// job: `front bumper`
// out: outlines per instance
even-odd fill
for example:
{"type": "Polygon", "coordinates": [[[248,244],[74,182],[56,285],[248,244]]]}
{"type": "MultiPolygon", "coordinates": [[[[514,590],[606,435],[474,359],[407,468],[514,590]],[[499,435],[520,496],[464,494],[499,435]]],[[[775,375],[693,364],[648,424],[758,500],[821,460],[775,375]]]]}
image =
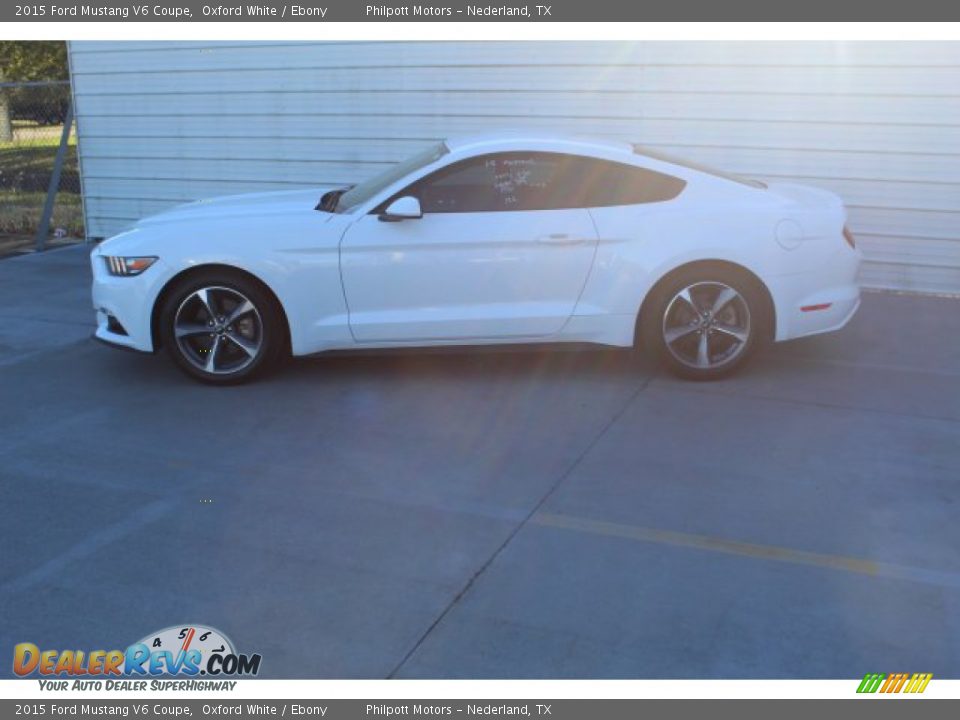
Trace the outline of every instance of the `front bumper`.
{"type": "Polygon", "coordinates": [[[141,275],[130,277],[115,277],[107,272],[103,257],[98,248],[91,253],[91,265],[93,277],[92,290],[93,305],[97,318],[97,327],[94,333],[95,338],[109,344],[143,352],[155,351],[151,328],[151,317],[153,305],[162,283],[163,268],[158,261],[141,275]]]}
{"type": "Polygon", "coordinates": [[[146,351],[124,344],[115,341],[115,336],[109,333],[100,334],[99,329],[92,334],[92,339],[101,344],[112,348],[126,351],[131,353],[144,354],[152,354],[152,351],[146,351]]]}

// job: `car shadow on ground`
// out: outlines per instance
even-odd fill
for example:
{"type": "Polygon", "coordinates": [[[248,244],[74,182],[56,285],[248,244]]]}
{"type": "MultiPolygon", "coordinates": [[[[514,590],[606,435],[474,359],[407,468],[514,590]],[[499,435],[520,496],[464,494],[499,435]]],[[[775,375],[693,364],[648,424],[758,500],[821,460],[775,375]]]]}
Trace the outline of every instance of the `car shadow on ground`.
{"type": "MultiPolygon", "coordinates": [[[[235,389],[253,385],[267,385],[278,388],[288,385],[302,386],[307,383],[414,378],[418,380],[434,378],[439,381],[497,379],[581,379],[625,380],[673,377],[651,353],[631,349],[551,344],[514,346],[480,346],[352,351],[339,351],[286,359],[252,383],[229,387],[235,389]]],[[[815,363],[819,360],[829,361],[835,351],[830,338],[807,338],[768,346],[759,350],[733,378],[747,379],[752,376],[770,377],[791,372],[798,362],[815,363]]],[[[204,385],[179,372],[162,351],[152,355],[126,352],[109,352],[105,348],[102,356],[103,370],[116,380],[175,386],[198,387],[204,385]]],[[[711,382],[684,381],[696,386],[723,383],[723,379],[711,382]]]]}

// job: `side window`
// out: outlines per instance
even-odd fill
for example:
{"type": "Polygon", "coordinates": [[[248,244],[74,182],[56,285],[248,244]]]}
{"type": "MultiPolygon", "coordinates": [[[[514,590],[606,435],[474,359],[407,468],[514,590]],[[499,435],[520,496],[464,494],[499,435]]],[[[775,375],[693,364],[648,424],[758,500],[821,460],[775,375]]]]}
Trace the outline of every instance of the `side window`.
{"type": "Polygon", "coordinates": [[[641,204],[674,199],[687,184],[681,179],[635,166],[582,156],[540,152],[510,152],[480,156],[457,162],[418,181],[395,196],[413,195],[419,199],[424,213],[465,213],[543,210],[641,204]]]}
{"type": "Polygon", "coordinates": [[[577,207],[571,192],[571,167],[577,160],[571,156],[547,153],[530,153],[498,156],[488,160],[494,171],[494,188],[508,210],[544,210],[577,207]]]}
{"type": "Polygon", "coordinates": [[[424,213],[458,213],[499,211],[503,209],[501,199],[495,191],[495,170],[487,161],[480,159],[471,159],[444,169],[419,182],[414,192],[420,201],[424,213]]]}
{"type": "Polygon", "coordinates": [[[603,207],[661,202],[673,199],[679,195],[687,184],[684,180],[648,169],[609,161],[585,159],[581,176],[582,180],[583,195],[580,200],[583,207],[603,207]]]}
{"type": "Polygon", "coordinates": [[[576,158],[560,154],[512,152],[486,155],[468,159],[445,168],[422,180],[400,194],[412,194],[419,198],[424,213],[493,212],[552,209],[577,206],[572,192],[575,185],[570,166],[577,162],[576,158]]]}

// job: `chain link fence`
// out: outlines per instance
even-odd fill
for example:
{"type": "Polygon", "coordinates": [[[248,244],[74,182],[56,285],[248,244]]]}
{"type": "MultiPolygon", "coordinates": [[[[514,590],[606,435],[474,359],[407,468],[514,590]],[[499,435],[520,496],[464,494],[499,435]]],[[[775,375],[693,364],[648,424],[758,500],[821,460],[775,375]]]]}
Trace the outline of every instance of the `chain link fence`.
{"type": "Polygon", "coordinates": [[[65,82],[0,83],[0,256],[46,246],[83,240],[84,232],[80,182],[76,148],[76,132],[70,105],[70,84],[65,82]],[[59,166],[59,182],[51,187],[59,166]]]}

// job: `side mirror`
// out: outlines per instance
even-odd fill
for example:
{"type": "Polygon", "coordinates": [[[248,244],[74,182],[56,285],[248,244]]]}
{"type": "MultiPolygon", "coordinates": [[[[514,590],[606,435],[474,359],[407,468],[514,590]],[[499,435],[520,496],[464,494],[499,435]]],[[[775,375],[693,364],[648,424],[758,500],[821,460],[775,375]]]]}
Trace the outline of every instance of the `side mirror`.
{"type": "Polygon", "coordinates": [[[385,222],[396,222],[409,219],[418,219],[423,217],[421,206],[417,198],[410,196],[404,196],[396,199],[391,203],[387,207],[378,217],[379,220],[385,222]]]}

